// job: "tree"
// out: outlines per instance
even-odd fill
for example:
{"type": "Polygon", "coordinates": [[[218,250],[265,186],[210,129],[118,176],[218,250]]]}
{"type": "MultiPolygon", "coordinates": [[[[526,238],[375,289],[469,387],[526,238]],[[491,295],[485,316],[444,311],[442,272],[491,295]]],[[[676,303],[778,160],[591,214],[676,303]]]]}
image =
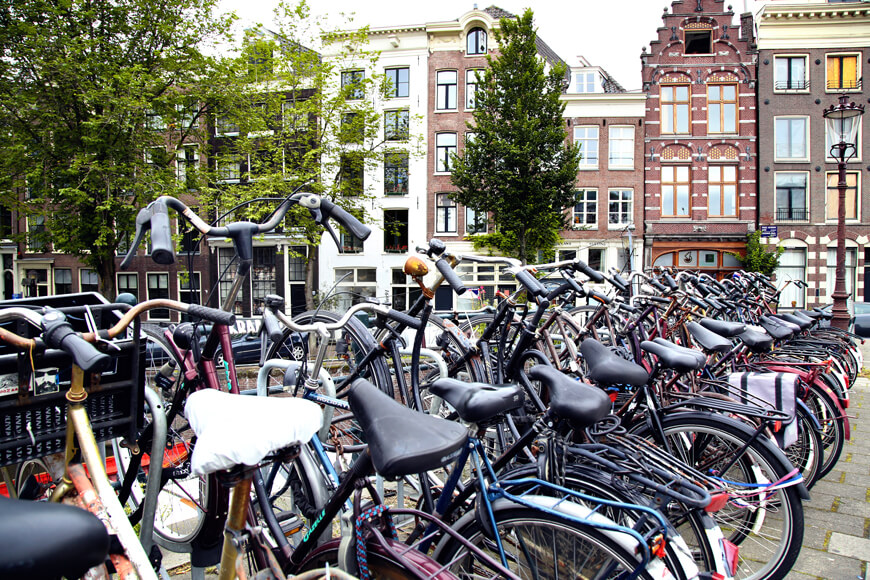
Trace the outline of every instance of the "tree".
{"type": "Polygon", "coordinates": [[[496,58],[488,57],[488,67],[479,79],[473,122],[468,124],[475,137],[466,143],[464,155],[455,159],[451,182],[459,189],[451,197],[474,210],[489,212],[497,230],[495,234],[476,236],[479,242],[495,247],[504,254],[517,257],[524,263],[539,250],[550,254],[568,220],[563,209],[573,204],[579,146],[566,144],[563,116],[564,104],[559,98],[565,79],[565,63],[547,64],[538,56],[532,10],[527,9],[520,18],[503,18],[496,32],[500,55],[496,58]]]}
{"type": "Polygon", "coordinates": [[[33,0],[3,3],[0,12],[0,108],[4,138],[0,144],[0,189],[22,215],[44,219],[45,230],[32,236],[52,243],[56,250],[76,255],[99,274],[101,293],[110,298],[115,295],[115,253],[122,241],[131,234],[136,210],[158,194],[186,191],[185,183],[179,183],[173,168],[178,146],[202,133],[205,97],[220,59],[206,54],[207,45],[227,30],[231,19],[213,15],[215,0],[33,0]]]}
{"type": "Polygon", "coordinates": [[[779,258],[784,251],[784,247],[776,247],[772,252],[765,249],[760,242],[761,233],[759,229],[747,235],[746,253],[744,256],[734,253],[730,253],[740,261],[743,269],[749,272],[759,272],[766,275],[770,275],[779,267],[779,258]]]}

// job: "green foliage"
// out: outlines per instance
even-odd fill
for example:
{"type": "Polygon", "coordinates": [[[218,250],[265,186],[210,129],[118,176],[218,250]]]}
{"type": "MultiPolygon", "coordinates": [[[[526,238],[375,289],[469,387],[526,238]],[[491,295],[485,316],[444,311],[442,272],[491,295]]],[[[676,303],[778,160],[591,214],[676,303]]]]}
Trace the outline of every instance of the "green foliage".
{"type": "Polygon", "coordinates": [[[760,243],[761,232],[757,230],[747,235],[746,253],[744,257],[739,254],[728,252],[733,256],[739,260],[744,270],[751,272],[759,272],[766,275],[772,274],[778,268],[780,255],[784,252],[784,247],[776,247],[774,251],[767,251],[764,246],[760,243]]]}
{"type": "Polygon", "coordinates": [[[455,159],[452,180],[458,191],[451,197],[472,209],[489,212],[498,232],[481,238],[490,242],[503,253],[526,261],[540,250],[550,254],[559,238],[559,231],[567,225],[563,209],[573,204],[579,146],[566,144],[563,118],[564,104],[559,99],[565,79],[565,67],[561,62],[548,68],[537,54],[536,37],[531,9],[516,19],[502,19],[496,33],[500,56],[495,58],[488,57],[489,66],[479,79],[473,123],[468,128],[476,134],[466,145],[464,155],[455,159]]]}

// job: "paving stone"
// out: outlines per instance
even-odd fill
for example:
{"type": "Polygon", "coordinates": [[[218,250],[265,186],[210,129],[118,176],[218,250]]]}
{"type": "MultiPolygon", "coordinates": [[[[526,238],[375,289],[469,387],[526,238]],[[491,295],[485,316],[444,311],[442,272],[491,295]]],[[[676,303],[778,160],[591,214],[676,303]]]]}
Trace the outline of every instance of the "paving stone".
{"type": "Polygon", "coordinates": [[[821,481],[816,484],[811,492],[816,492],[821,494],[834,495],[840,497],[845,497],[864,500],[866,499],[868,490],[867,486],[843,484],[825,481],[821,481]]]}
{"type": "Polygon", "coordinates": [[[858,486],[866,488],[870,488],[870,475],[863,475],[852,473],[847,473],[845,479],[844,484],[849,485],[858,486]]]}
{"type": "MultiPolygon", "coordinates": [[[[824,578],[834,580],[854,580],[863,575],[863,565],[861,560],[817,550],[810,548],[803,548],[792,570],[793,573],[801,573],[819,578],[824,578]]],[[[788,574],[788,578],[792,578],[792,574],[788,574]]]]}
{"type": "Polygon", "coordinates": [[[805,518],[805,527],[815,527],[833,531],[836,531],[858,537],[863,537],[865,528],[865,518],[842,513],[832,512],[805,508],[804,512],[805,518]]]}
{"type": "Polygon", "coordinates": [[[829,493],[821,493],[815,488],[810,491],[811,498],[810,502],[804,504],[805,511],[808,508],[816,509],[826,511],[834,511],[835,503],[838,499],[839,496],[833,495],[829,493]]]}
{"type": "Polygon", "coordinates": [[[862,475],[870,475],[870,464],[865,464],[850,462],[846,462],[840,459],[837,463],[835,468],[824,478],[819,481],[828,481],[834,478],[834,473],[840,472],[847,473],[852,473],[862,475]]]}
{"type": "Polygon", "coordinates": [[[837,512],[848,515],[866,518],[870,518],[870,504],[866,501],[857,500],[850,498],[841,498],[838,503],[837,512]]]}
{"type": "Polygon", "coordinates": [[[849,557],[866,561],[870,561],[870,539],[861,538],[848,535],[837,532],[833,532],[828,547],[829,552],[842,555],[849,557]]]}

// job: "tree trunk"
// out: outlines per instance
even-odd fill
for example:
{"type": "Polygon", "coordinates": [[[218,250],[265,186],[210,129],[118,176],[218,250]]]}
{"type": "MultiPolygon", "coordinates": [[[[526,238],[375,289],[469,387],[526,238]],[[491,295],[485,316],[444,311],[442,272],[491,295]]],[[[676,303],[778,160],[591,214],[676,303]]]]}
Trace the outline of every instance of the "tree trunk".
{"type": "Polygon", "coordinates": [[[306,271],[305,298],[307,310],[314,310],[316,307],[314,300],[314,295],[312,291],[317,289],[316,280],[317,280],[318,246],[309,240],[308,250],[308,254],[306,262],[306,271]]]}
{"type": "Polygon", "coordinates": [[[99,292],[110,302],[114,302],[117,297],[116,279],[116,267],[113,255],[108,259],[101,257],[97,257],[96,269],[99,277],[99,292]]]}

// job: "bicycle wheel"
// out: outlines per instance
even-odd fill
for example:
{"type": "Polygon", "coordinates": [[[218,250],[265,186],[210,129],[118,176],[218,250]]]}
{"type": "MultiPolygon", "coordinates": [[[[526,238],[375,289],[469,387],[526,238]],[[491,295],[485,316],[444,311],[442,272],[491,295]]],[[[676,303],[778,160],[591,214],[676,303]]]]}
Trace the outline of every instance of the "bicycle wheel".
{"type": "Polygon", "coordinates": [[[792,464],[800,470],[807,488],[811,488],[818,479],[823,461],[823,447],[820,433],[816,428],[808,412],[803,407],[798,407],[795,419],[797,423],[797,440],[789,446],[783,450],[786,456],[792,464]]]}
{"type": "MultiPolygon", "coordinates": [[[[191,543],[203,529],[209,507],[210,487],[212,483],[208,477],[192,475],[190,468],[193,433],[183,415],[178,412],[168,430],[163,468],[165,482],[159,493],[154,526],[155,542],[171,551],[186,552],[191,551],[191,543]]],[[[145,374],[146,387],[162,393],[168,414],[181,380],[181,366],[158,328],[143,327],[143,341],[146,346],[145,374]],[[176,366],[170,369],[167,365],[171,360],[176,366]]],[[[147,452],[151,444],[150,437],[138,443],[144,455],[135,475],[128,475],[133,463],[133,456],[130,448],[117,439],[112,442],[113,453],[118,475],[118,481],[123,482],[129,477],[132,481],[128,502],[130,508],[135,512],[143,501],[148,471],[152,467],[147,452]]],[[[150,414],[146,419],[146,424],[150,422],[150,414]]]]}
{"type": "MultiPolygon", "coordinates": [[[[493,508],[499,537],[510,569],[522,578],[533,578],[541,580],[564,578],[627,578],[640,564],[638,557],[629,550],[625,542],[617,539],[615,532],[604,532],[590,526],[578,525],[560,517],[540,510],[507,502],[498,502],[493,508]]],[[[461,543],[451,538],[434,552],[436,559],[448,566],[449,570],[461,578],[477,578],[486,577],[461,543]]],[[[500,557],[495,541],[474,516],[457,524],[456,531],[469,542],[498,561],[500,557]]],[[[641,570],[640,578],[661,577],[648,570],[641,570]]],[[[650,563],[650,569],[657,563],[663,567],[660,560],[654,559],[650,563]]]]}
{"type": "Polygon", "coordinates": [[[821,479],[833,469],[842,453],[846,438],[844,422],[849,420],[845,416],[839,404],[829,393],[812,383],[804,400],[804,402],[822,426],[820,432],[823,455],[822,462],[816,479],[821,479]]]}
{"type": "MultiPolygon", "coordinates": [[[[394,540],[386,539],[386,545],[392,552],[403,555],[405,561],[399,561],[389,552],[373,541],[366,542],[366,562],[370,578],[388,580],[414,578],[425,578],[435,580],[458,580],[455,575],[444,569],[441,565],[422,553],[394,540]]],[[[334,567],[339,563],[339,540],[337,539],[317,549],[309,555],[298,569],[290,571],[296,574],[314,569],[323,568],[327,566],[334,567]]]]}
{"type": "MultiPolygon", "coordinates": [[[[712,413],[673,413],[662,419],[662,427],[669,446],[676,457],[705,473],[710,473],[729,486],[733,496],[728,505],[713,515],[727,539],[740,546],[738,571],[735,579],[780,579],[785,577],[799,555],[804,532],[803,509],[798,488],[791,486],[769,490],[765,488],[787,475],[789,463],[771,442],[758,438],[751,440],[752,431],[736,421],[712,413]]],[[[635,426],[634,432],[656,442],[648,426],[644,423],[635,426]]]]}

